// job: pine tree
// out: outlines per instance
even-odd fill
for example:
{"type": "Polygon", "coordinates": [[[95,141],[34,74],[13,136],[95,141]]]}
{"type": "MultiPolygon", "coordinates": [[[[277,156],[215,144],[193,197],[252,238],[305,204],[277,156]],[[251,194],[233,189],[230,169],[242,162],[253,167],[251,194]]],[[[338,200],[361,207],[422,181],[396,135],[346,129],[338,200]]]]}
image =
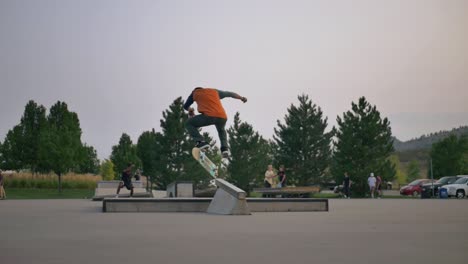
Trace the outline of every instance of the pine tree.
{"type": "Polygon", "coordinates": [[[352,103],[352,110],[343,114],[343,117],[337,117],[338,127],[336,131],[336,137],[334,157],[332,172],[339,182],[344,172],[348,172],[355,184],[353,186],[353,194],[362,195],[367,191],[367,178],[372,171],[375,175],[381,175],[384,181],[390,181],[394,178],[395,172],[395,168],[388,158],[393,151],[393,142],[390,123],[386,117],[382,119],[377,108],[366,101],[365,97],[361,97],[358,103],[352,103]]]}
{"type": "Polygon", "coordinates": [[[276,155],[276,159],[279,163],[284,164],[286,168],[289,172],[288,177],[288,182],[294,184],[302,186],[320,183],[323,179],[326,170],[329,165],[331,154],[330,146],[331,142],[332,132],[325,132],[327,125],[327,118],[324,118],[321,108],[314,104],[312,102],[307,95],[302,95],[298,97],[299,101],[299,106],[291,105],[284,119],[284,124],[278,120],[278,127],[275,131],[274,139],[277,146],[276,155]]]}
{"type": "Polygon", "coordinates": [[[116,177],[119,177],[122,171],[126,168],[129,163],[133,164],[137,167],[141,167],[141,162],[137,155],[137,150],[136,145],[134,145],[129,135],[123,133],[119,141],[118,145],[113,146],[111,155],[110,159],[114,165],[114,168],[116,177]]]}
{"type": "MultiPolygon", "coordinates": [[[[210,179],[207,173],[192,157],[191,152],[194,145],[185,128],[185,123],[188,117],[183,108],[183,101],[181,97],[177,97],[173,102],[168,109],[163,112],[163,118],[160,122],[163,137],[162,138],[163,150],[162,152],[164,163],[160,177],[156,179],[158,186],[165,188],[170,183],[174,181],[189,180],[194,182],[197,187],[206,186],[210,179]]],[[[210,158],[218,151],[217,148],[213,148],[207,153],[210,158]]],[[[210,143],[213,139],[206,133],[204,133],[205,140],[210,143]]]]}
{"type": "Polygon", "coordinates": [[[229,143],[231,150],[231,157],[230,162],[227,168],[228,174],[227,180],[249,193],[254,185],[258,186],[262,184],[264,177],[264,173],[267,167],[272,161],[272,159],[269,142],[267,141],[255,131],[252,126],[246,122],[241,122],[239,113],[236,113],[234,119],[234,123],[227,131],[229,135],[229,143]]]}

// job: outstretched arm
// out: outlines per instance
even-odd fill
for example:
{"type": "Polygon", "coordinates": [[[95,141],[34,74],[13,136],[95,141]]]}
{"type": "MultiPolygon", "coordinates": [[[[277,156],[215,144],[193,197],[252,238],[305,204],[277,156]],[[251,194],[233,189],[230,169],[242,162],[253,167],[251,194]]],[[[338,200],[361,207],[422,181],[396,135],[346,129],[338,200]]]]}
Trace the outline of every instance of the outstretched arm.
{"type": "Polygon", "coordinates": [[[218,92],[220,99],[222,99],[228,97],[237,99],[243,101],[244,103],[247,102],[247,98],[245,97],[243,97],[238,94],[233,92],[225,91],[218,90],[218,92]]]}
{"type": "Polygon", "coordinates": [[[185,102],[183,108],[188,111],[190,107],[194,102],[193,97],[193,93],[191,93],[185,102]]]}

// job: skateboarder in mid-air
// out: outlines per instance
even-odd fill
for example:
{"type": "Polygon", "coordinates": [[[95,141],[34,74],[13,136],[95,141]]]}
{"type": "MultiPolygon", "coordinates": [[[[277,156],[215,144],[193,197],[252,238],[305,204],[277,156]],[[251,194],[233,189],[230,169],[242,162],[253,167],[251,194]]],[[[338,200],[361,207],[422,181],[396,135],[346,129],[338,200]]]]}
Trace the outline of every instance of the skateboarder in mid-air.
{"type": "Polygon", "coordinates": [[[184,109],[189,111],[189,118],[186,122],[186,129],[193,139],[197,142],[196,147],[202,150],[210,147],[209,143],[205,142],[203,137],[198,130],[198,128],[212,125],[216,126],[221,144],[221,150],[223,158],[229,158],[229,151],[227,141],[227,134],[225,128],[227,116],[220,100],[227,97],[238,99],[245,103],[247,102],[247,98],[241,96],[236,93],[218,90],[218,89],[197,87],[192,92],[187,99],[184,105],[184,109]],[[195,116],[194,109],[190,107],[196,101],[199,114],[195,116]]]}

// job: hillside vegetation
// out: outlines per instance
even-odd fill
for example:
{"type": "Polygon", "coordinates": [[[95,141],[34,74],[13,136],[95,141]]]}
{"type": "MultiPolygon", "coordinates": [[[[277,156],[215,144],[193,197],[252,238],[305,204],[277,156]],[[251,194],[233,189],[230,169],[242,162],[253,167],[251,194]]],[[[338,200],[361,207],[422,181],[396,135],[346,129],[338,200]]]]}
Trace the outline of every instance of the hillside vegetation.
{"type": "Polygon", "coordinates": [[[401,141],[394,137],[394,147],[396,152],[403,152],[413,150],[430,149],[433,144],[443,139],[444,139],[453,134],[459,137],[463,135],[468,135],[468,126],[461,126],[448,131],[441,131],[420,136],[421,137],[413,139],[406,141],[401,141]]]}

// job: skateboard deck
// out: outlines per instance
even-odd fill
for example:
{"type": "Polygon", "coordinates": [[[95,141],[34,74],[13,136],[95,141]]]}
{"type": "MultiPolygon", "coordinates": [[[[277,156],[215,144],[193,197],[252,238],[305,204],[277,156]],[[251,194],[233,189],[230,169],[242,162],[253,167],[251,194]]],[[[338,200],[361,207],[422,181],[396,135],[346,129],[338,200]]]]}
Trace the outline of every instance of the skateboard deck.
{"type": "Polygon", "coordinates": [[[209,159],[204,151],[199,149],[200,148],[193,148],[192,151],[192,155],[199,163],[213,178],[217,178],[218,176],[218,166],[215,164],[209,159]]]}

